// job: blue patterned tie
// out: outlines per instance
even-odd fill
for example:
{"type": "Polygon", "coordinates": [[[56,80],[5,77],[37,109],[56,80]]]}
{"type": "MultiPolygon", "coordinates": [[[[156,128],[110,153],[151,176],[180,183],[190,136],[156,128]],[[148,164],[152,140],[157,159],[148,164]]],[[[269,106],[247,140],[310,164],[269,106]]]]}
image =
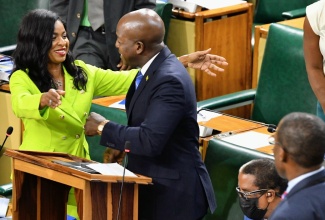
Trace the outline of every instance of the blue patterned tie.
{"type": "Polygon", "coordinates": [[[143,73],[142,75],[141,71],[139,71],[136,77],[135,86],[135,88],[136,90],[139,85],[143,77],[143,73]]]}

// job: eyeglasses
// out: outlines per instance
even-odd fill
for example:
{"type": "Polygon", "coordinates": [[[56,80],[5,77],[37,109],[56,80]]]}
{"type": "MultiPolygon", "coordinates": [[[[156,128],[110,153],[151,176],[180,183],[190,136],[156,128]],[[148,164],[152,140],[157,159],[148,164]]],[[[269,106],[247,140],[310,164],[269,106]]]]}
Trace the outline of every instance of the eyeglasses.
{"type": "Polygon", "coordinates": [[[286,153],[287,151],[284,145],[277,141],[276,142],[274,136],[269,136],[268,139],[269,144],[273,145],[277,145],[281,147],[286,153]]]}
{"type": "Polygon", "coordinates": [[[252,198],[252,196],[256,195],[257,194],[261,193],[261,196],[266,193],[269,189],[262,189],[249,192],[242,192],[240,188],[238,187],[236,187],[236,190],[239,196],[239,197],[247,199],[252,198]]]}

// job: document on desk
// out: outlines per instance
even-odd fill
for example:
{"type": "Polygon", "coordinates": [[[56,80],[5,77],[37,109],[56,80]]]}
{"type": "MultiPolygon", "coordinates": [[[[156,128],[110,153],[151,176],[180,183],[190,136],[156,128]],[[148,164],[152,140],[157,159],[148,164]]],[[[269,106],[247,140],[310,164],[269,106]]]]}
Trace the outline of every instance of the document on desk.
{"type": "Polygon", "coordinates": [[[5,81],[9,82],[9,76],[12,71],[13,67],[13,61],[11,57],[3,55],[0,54],[0,81],[5,81]]]}
{"type": "Polygon", "coordinates": [[[241,133],[237,134],[234,134],[230,136],[221,139],[224,141],[241,146],[252,149],[256,149],[262,147],[264,147],[270,145],[270,144],[268,141],[269,135],[253,131],[250,131],[241,133]]]}
{"type": "Polygon", "coordinates": [[[7,212],[9,201],[9,199],[7,198],[0,198],[0,217],[5,217],[7,212]]]}
{"type": "Polygon", "coordinates": [[[207,9],[213,9],[225,7],[239,4],[244,3],[248,2],[247,1],[239,0],[204,0],[206,1],[198,0],[188,0],[185,2],[190,2],[200,6],[207,9]]]}
{"type": "Polygon", "coordinates": [[[210,119],[215,118],[221,116],[222,114],[216,112],[204,110],[198,110],[197,118],[197,122],[202,122],[212,120],[210,119]]]}
{"type": "MultiPolygon", "coordinates": [[[[124,167],[120,165],[117,163],[94,163],[92,164],[88,164],[87,166],[92,169],[104,175],[121,176],[123,176],[124,168],[124,167]]],[[[129,177],[138,177],[135,174],[127,169],[125,169],[125,174],[124,176],[129,177]]]]}
{"type": "Polygon", "coordinates": [[[120,109],[125,110],[125,99],[123,99],[123,100],[116,102],[108,106],[108,107],[120,109]]]}

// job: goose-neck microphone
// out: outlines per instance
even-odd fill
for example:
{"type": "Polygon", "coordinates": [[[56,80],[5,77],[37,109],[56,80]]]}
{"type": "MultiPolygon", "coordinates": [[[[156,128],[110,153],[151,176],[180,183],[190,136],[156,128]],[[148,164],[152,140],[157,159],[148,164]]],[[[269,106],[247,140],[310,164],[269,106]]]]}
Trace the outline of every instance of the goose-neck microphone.
{"type": "Polygon", "coordinates": [[[11,126],[9,126],[6,132],[6,136],[4,140],[4,141],[0,147],[0,151],[1,151],[7,139],[12,133],[13,131],[13,127],[11,126]]]}

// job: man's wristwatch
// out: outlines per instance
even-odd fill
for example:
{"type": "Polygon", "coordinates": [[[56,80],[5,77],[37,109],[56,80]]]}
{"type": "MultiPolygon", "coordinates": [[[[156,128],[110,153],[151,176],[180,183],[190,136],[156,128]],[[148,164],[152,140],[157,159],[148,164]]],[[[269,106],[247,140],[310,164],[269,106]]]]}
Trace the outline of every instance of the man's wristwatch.
{"type": "Polygon", "coordinates": [[[105,120],[103,121],[98,125],[97,130],[98,135],[101,135],[104,127],[107,122],[108,124],[109,120],[105,120]]]}

